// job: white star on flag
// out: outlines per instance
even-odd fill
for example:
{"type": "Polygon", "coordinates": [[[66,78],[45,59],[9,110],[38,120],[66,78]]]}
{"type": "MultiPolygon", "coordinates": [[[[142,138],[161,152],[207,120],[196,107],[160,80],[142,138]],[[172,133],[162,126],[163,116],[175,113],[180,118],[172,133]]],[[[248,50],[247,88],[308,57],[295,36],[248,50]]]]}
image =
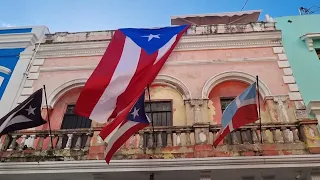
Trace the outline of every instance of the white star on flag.
{"type": "Polygon", "coordinates": [[[139,115],[138,113],[140,109],[136,109],[136,107],[134,107],[134,110],[131,114],[133,115],[133,119],[135,119],[136,116],[140,116],[139,115]]]}
{"type": "Polygon", "coordinates": [[[144,36],[141,37],[148,37],[148,41],[150,41],[154,38],[160,39],[160,36],[159,38],[160,34],[155,34],[157,35],[151,34],[148,35],[144,36]]]}
{"type": "Polygon", "coordinates": [[[28,109],[24,109],[28,112],[28,115],[32,114],[35,115],[35,112],[34,112],[36,108],[32,108],[32,107],[30,104],[28,109]]]}

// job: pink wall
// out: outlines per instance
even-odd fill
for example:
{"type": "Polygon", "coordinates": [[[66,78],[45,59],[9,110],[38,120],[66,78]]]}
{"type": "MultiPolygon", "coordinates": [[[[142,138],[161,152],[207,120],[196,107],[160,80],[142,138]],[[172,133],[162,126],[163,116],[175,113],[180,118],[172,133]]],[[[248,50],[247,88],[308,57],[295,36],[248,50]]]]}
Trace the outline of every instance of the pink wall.
{"type": "MultiPolygon", "coordinates": [[[[271,46],[267,48],[257,48],[235,49],[204,50],[198,51],[185,51],[173,52],[165,66],[160,73],[172,76],[183,82],[189,89],[194,98],[201,98],[201,92],[205,82],[213,76],[226,71],[240,71],[248,73],[254,76],[258,75],[261,80],[269,87],[273,95],[288,94],[288,87],[284,83],[282,79],[283,74],[282,70],[278,67],[276,54],[273,53],[271,46]],[[200,64],[202,60],[212,60],[212,63],[200,64]],[[242,58],[250,59],[253,61],[244,61],[242,58]],[[174,65],[175,62],[180,62],[180,65],[174,65]]],[[[89,70],[56,71],[52,72],[41,72],[38,80],[34,84],[34,88],[37,89],[41,87],[45,84],[49,95],[57,88],[61,85],[71,80],[89,77],[93,70],[94,69],[89,70]]],[[[54,58],[46,59],[42,68],[59,67],[90,66],[96,66],[100,59],[99,55],[90,57],[80,57],[58,58],[54,58]]]]}

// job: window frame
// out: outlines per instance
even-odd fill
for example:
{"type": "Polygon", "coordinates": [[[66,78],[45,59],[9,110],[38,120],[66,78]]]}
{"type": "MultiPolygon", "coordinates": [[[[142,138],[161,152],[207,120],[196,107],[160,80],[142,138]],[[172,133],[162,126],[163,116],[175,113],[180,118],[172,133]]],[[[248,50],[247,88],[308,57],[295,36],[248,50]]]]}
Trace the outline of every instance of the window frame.
{"type": "MultiPolygon", "coordinates": [[[[167,125],[169,126],[173,126],[173,100],[171,99],[156,99],[152,100],[145,100],[145,108],[147,105],[147,103],[151,103],[149,102],[154,103],[168,102],[170,103],[170,107],[171,111],[170,110],[171,114],[171,125],[167,125]]],[[[146,114],[149,113],[151,112],[147,112],[145,109],[146,114]]],[[[160,126],[154,126],[157,127],[162,127],[160,126]]],[[[152,121],[151,117],[150,120],[151,121],[152,121]]],[[[152,125],[150,122],[150,126],[152,125]]]]}
{"type": "Polygon", "coordinates": [[[320,48],[316,48],[315,50],[316,54],[317,55],[319,60],[320,60],[320,48]]]}
{"type": "Polygon", "coordinates": [[[219,97],[219,98],[221,109],[222,114],[227,107],[236,97],[237,96],[230,96],[226,97],[219,97]],[[223,109],[222,102],[224,100],[231,100],[229,104],[223,109]]]}

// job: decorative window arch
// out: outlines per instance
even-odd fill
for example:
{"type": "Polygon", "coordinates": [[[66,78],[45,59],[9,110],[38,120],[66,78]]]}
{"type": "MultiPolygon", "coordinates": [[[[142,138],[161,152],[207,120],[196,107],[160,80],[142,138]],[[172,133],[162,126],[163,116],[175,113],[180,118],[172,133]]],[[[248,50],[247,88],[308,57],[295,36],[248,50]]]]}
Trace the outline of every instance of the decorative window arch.
{"type": "MultiPolygon", "coordinates": [[[[3,66],[0,66],[0,73],[3,73],[7,75],[10,75],[11,71],[10,69],[3,66]]],[[[4,80],[4,77],[0,76],[0,88],[4,80]]]]}
{"type": "MultiPolygon", "coordinates": [[[[75,88],[82,87],[83,87],[88,79],[87,78],[83,78],[81,79],[75,79],[67,82],[61,85],[57,88],[49,95],[48,100],[48,104],[50,108],[53,108],[59,99],[67,92],[75,88]]],[[[167,85],[173,88],[178,90],[182,95],[184,100],[185,99],[191,99],[191,94],[189,90],[186,85],[176,78],[173,77],[168,75],[158,75],[153,83],[156,84],[160,84],[167,85]]]]}
{"type": "Polygon", "coordinates": [[[178,91],[182,96],[184,100],[192,99],[191,98],[191,93],[185,84],[176,78],[172,76],[163,74],[159,74],[154,81],[153,84],[161,84],[166,85],[174,89],[178,90],[178,91]]]}
{"type": "MultiPolygon", "coordinates": [[[[202,97],[203,99],[207,99],[208,98],[211,91],[215,86],[222,82],[226,81],[235,80],[245,82],[249,84],[253,83],[256,81],[256,77],[247,73],[239,71],[226,71],[228,72],[223,72],[216,75],[212,77],[207,81],[203,87],[202,92],[202,97]]],[[[259,79],[259,89],[260,93],[262,96],[264,98],[271,95],[271,92],[264,82],[259,79]]]]}
{"type": "Polygon", "coordinates": [[[3,66],[0,66],[0,73],[5,73],[3,74],[9,75],[11,72],[12,71],[8,68],[3,66]]]}

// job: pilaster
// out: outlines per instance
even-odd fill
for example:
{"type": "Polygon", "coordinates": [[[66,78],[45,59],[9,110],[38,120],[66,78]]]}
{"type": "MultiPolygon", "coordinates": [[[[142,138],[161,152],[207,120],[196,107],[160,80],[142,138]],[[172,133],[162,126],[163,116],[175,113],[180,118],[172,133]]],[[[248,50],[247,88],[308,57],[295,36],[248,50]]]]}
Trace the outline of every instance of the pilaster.
{"type": "Polygon", "coordinates": [[[316,101],[310,101],[307,107],[307,113],[310,114],[310,113],[314,115],[316,118],[318,122],[318,131],[320,128],[319,129],[320,125],[319,127],[320,117],[320,100],[316,101]]]}

